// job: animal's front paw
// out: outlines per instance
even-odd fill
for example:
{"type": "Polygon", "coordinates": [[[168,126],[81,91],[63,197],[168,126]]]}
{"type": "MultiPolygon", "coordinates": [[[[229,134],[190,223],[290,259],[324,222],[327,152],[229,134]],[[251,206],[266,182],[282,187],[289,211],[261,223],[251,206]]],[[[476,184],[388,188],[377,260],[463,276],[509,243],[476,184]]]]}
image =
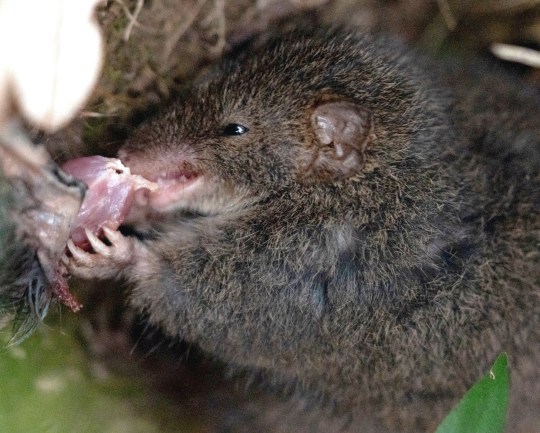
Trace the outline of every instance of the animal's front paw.
{"type": "Polygon", "coordinates": [[[119,276],[134,260],[135,241],[133,238],[124,236],[118,231],[104,227],[103,231],[109,244],[106,243],[88,230],[85,230],[86,235],[93,252],[88,252],[75,245],[71,239],[67,242],[67,250],[62,259],[63,264],[65,265],[69,273],[75,276],[86,279],[107,279],[119,276]]]}

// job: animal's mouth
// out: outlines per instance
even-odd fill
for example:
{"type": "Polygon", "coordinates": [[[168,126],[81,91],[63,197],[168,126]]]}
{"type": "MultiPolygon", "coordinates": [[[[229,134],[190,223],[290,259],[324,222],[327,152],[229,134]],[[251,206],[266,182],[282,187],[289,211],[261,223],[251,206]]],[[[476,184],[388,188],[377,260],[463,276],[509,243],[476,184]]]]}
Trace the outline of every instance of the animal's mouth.
{"type": "Polygon", "coordinates": [[[158,211],[168,211],[183,206],[187,201],[191,199],[204,184],[204,178],[200,173],[190,169],[180,169],[144,176],[149,180],[157,184],[157,188],[155,191],[141,190],[136,198],[139,205],[148,205],[158,211]]]}

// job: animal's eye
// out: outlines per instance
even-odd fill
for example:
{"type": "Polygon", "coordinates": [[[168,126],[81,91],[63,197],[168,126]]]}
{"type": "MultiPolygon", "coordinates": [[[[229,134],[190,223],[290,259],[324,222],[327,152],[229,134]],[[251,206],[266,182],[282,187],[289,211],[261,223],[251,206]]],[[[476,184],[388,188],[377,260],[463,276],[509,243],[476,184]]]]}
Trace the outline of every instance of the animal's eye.
{"type": "Polygon", "coordinates": [[[230,123],[225,126],[222,131],[223,135],[228,136],[236,136],[241,135],[249,131],[250,130],[246,127],[242,125],[234,123],[230,123]]]}

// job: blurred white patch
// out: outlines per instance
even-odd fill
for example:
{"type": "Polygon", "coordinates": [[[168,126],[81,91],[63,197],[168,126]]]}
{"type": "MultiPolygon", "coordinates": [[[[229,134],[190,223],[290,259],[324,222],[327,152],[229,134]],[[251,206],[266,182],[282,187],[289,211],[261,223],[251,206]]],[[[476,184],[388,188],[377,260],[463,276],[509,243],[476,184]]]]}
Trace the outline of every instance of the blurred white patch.
{"type": "Polygon", "coordinates": [[[98,27],[93,17],[94,9],[99,0],[0,0],[0,125],[10,114],[14,105],[21,110],[23,115],[38,126],[48,131],[54,131],[68,122],[82,105],[92,89],[102,64],[102,42],[98,27]]]}
{"type": "Polygon", "coordinates": [[[46,375],[37,378],[35,385],[36,389],[44,393],[53,393],[58,392],[64,389],[66,385],[66,381],[65,378],[59,375],[46,375]]]}
{"type": "Polygon", "coordinates": [[[8,352],[12,357],[19,360],[23,360],[27,358],[27,354],[25,350],[22,347],[18,346],[13,346],[9,347],[8,352]]]}
{"type": "Polygon", "coordinates": [[[519,63],[536,68],[540,68],[540,51],[534,50],[529,48],[501,43],[495,43],[491,45],[491,50],[493,54],[503,60],[519,63]]]}

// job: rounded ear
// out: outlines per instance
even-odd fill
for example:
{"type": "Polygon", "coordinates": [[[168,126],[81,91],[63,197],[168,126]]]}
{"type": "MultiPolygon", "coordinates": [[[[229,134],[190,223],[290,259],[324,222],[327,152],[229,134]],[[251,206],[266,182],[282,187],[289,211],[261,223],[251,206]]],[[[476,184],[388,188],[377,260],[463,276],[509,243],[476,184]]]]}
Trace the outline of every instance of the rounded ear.
{"type": "Polygon", "coordinates": [[[364,152],[369,142],[375,138],[373,114],[370,110],[348,101],[336,101],[332,102],[325,102],[315,107],[311,115],[311,125],[316,141],[308,150],[308,166],[305,175],[321,180],[334,180],[349,177],[360,170],[364,157],[364,152]]]}

